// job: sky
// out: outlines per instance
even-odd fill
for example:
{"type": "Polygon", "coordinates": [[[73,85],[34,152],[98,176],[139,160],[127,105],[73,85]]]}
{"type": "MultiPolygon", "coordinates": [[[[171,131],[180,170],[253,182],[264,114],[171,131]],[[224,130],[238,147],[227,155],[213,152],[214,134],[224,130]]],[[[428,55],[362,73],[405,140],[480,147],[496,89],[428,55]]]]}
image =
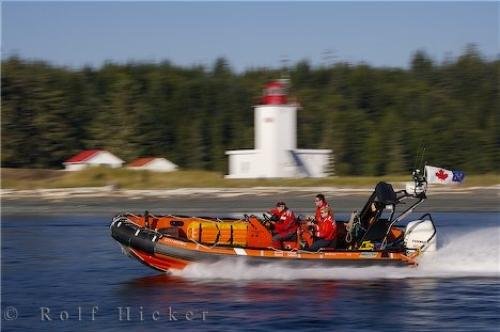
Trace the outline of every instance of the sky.
{"type": "Polygon", "coordinates": [[[225,57],[233,69],[239,71],[257,67],[280,67],[285,61],[290,65],[305,59],[314,65],[322,65],[340,61],[354,63],[364,62],[374,66],[408,67],[412,54],[418,50],[424,50],[436,61],[440,62],[447,58],[459,56],[468,44],[474,43],[485,57],[492,59],[499,57],[499,25],[500,3],[496,2],[15,2],[3,1],[2,5],[1,46],[3,59],[15,55],[32,60],[44,60],[54,64],[78,68],[87,65],[98,67],[107,61],[118,62],[159,62],[167,60],[175,64],[184,66],[199,65],[211,66],[218,57],[225,57]]]}

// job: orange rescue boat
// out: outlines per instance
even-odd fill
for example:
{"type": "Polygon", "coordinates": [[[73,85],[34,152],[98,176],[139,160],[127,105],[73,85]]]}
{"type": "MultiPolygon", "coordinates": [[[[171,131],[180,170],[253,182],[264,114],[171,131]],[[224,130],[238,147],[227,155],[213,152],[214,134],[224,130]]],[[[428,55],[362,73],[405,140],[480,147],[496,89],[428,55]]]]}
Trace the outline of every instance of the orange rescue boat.
{"type": "Polygon", "coordinates": [[[429,213],[404,225],[395,225],[412,212],[414,208],[425,200],[426,181],[424,177],[417,171],[413,172],[414,183],[405,190],[395,191],[391,185],[384,182],[379,183],[361,211],[352,213],[349,222],[337,221],[338,236],[336,248],[323,248],[316,252],[304,250],[304,244],[312,241],[306,223],[300,224],[297,240],[284,242],[285,249],[277,249],[272,247],[272,234],[267,224],[268,220],[265,213],[261,219],[253,215],[236,218],[197,217],[166,215],[153,215],[147,212],[142,215],[124,214],[114,217],[110,227],[112,237],[120,243],[126,254],[155,269],[162,271],[185,268],[189,264],[197,262],[212,262],[224,259],[243,260],[257,264],[275,262],[297,265],[359,266],[384,265],[415,266],[422,253],[436,250],[436,228],[429,213]],[[397,206],[408,199],[414,199],[413,203],[401,213],[396,213],[397,206]]]}

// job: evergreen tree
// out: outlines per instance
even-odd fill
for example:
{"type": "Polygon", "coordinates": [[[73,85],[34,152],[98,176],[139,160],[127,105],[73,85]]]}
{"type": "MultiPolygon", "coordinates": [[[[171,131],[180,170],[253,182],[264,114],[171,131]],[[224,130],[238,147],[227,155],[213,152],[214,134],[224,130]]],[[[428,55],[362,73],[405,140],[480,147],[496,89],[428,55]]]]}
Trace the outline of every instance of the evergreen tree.
{"type": "Polygon", "coordinates": [[[226,59],[218,58],[208,70],[202,66],[178,67],[167,61],[158,64],[132,63],[121,65],[109,63],[98,69],[86,68],[75,70],[55,67],[43,62],[30,62],[14,57],[2,61],[1,126],[3,167],[61,167],[61,162],[81,149],[104,148],[127,160],[146,155],[166,157],[182,167],[227,171],[226,150],[253,148],[253,106],[258,104],[265,83],[286,74],[291,80],[291,101],[300,103],[302,107],[298,112],[298,145],[302,148],[324,148],[333,150],[335,162],[332,168],[339,175],[378,175],[400,173],[414,166],[414,156],[422,145],[426,147],[426,160],[435,165],[462,169],[468,173],[498,172],[500,139],[500,131],[498,123],[500,60],[489,60],[483,57],[472,44],[459,57],[440,64],[435,62],[423,51],[418,51],[411,57],[409,69],[375,68],[365,64],[354,65],[345,63],[315,67],[305,60],[281,70],[262,68],[251,69],[239,74],[234,73],[226,59]]]}

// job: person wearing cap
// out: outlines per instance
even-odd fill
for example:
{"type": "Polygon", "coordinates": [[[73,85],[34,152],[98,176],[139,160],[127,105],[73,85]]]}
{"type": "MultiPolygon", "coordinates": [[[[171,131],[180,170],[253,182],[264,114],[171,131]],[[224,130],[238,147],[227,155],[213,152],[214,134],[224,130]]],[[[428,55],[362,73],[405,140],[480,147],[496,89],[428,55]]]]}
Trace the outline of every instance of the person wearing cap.
{"type": "Polygon", "coordinates": [[[320,217],[316,221],[316,223],[309,222],[309,226],[313,227],[313,237],[314,241],[310,247],[305,249],[311,251],[317,251],[322,248],[334,248],[336,244],[336,237],[337,229],[335,221],[329,207],[325,206],[320,209],[320,217]]]}
{"type": "Polygon", "coordinates": [[[283,241],[296,239],[298,225],[297,224],[295,215],[292,210],[288,209],[288,208],[284,202],[281,201],[276,204],[276,208],[270,211],[272,215],[271,220],[274,224],[273,239],[273,247],[277,249],[282,249],[282,245],[283,241]]]}

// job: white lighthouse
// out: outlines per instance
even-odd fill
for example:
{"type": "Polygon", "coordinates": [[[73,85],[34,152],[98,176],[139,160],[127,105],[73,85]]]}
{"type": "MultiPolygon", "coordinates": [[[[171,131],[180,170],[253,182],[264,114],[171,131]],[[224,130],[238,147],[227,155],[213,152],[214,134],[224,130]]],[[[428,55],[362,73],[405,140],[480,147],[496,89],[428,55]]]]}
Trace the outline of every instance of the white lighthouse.
{"type": "Polygon", "coordinates": [[[239,150],[225,151],[229,158],[229,173],[226,178],[264,178],[319,177],[327,176],[327,170],[330,160],[331,150],[322,149],[318,150],[306,149],[297,149],[297,123],[296,119],[297,111],[297,105],[288,103],[286,90],[287,86],[287,80],[279,80],[267,84],[262,98],[261,105],[256,106],[254,111],[255,143],[255,150],[239,150]]]}

